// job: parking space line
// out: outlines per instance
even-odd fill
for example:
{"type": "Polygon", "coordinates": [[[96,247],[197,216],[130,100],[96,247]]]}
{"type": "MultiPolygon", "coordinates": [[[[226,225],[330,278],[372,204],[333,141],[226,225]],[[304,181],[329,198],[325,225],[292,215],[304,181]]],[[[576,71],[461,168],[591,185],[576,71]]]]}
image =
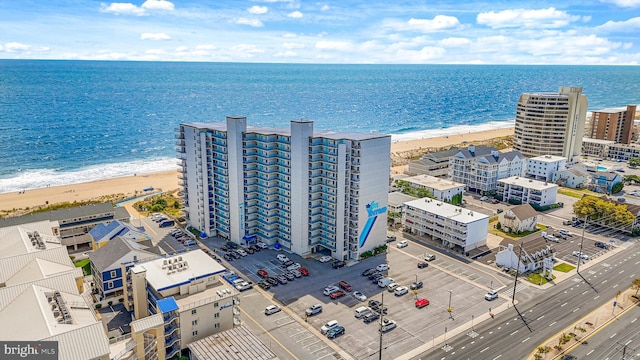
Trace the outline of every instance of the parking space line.
{"type": "Polygon", "coordinates": [[[306,337],[301,339],[296,339],[296,342],[300,342],[305,340],[306,339],[313,337],[314,337],[314,335],[310,333],[309,336],[306,337]]]}

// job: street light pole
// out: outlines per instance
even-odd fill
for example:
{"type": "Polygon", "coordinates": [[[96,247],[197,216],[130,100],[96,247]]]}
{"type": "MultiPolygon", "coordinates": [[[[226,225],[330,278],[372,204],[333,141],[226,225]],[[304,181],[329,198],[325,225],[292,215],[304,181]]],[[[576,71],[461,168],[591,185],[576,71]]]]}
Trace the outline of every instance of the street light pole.
{"type": "Polygon", "coordinates": [[[576,273],[579,274],[580,262],[581,264],[582,258],[582,252],[584,239],[587,221],[587,215],[585,215],[584,220],[582,232],[582,236],[580,246],[580,250],[579,250],[577,266],[576,273]]]}
{"type": "Polygon", "coordinates": [[[380,321],[379,334],[380,332],[379,339],[379,360],[382,360],[382,349],[383,333],[382,328],[383,324],[384,312],[384,292],[382,292],[381,295],[380,316],[380,321]]]}
{"type": "Polygon", "coordinates": [[[448,290],[449,292],[449,304],[447,310],[449,313],[451,318],[452,316],[451,300],[452,298],[452,290],[448,290]]]}

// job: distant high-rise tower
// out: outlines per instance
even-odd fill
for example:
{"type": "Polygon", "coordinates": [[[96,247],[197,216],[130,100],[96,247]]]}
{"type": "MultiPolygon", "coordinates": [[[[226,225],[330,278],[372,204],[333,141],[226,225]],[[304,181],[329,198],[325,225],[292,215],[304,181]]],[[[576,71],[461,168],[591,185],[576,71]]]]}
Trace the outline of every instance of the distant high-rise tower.
{"type": "Polygon", "coordinates": [[[632,137],[633,125],[636,108],[636,105],[628,105],[625,107],[611,108],[594,111],[589,121],[588,119],[585,129],[585,137],[595,139],[615,141],[617,143],[630,144],[632,137]]]}
{"type": "Polygon", "coordinates": [[[514,139],[514,149],[519,151],[527,157],[534,157],[544,155],[552,155],[565,157],[572,163],[575,157],[581,154],[582,139],[584,132],[588,102],[580,87],[561,87],[558,93],[526,93],[521,95],[517,105],[514,139]]]}

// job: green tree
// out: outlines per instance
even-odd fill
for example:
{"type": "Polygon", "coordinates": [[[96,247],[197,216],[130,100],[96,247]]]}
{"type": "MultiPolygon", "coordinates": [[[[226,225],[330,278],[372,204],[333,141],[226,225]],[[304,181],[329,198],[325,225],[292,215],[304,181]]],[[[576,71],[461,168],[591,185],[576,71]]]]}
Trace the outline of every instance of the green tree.
{"type": "Polygon", "coordinates": [[[628,162],[629,166],[634,167],[640,166],[640,158],[630,158],[628,162]]]}
{"type": "Polygon", "coordinates": [[[602,221],[606,224],[614,224],[618,226],[625,224],[631,224],[634,219],[634,215],[628,211],[626,205],[619,205],[604,199],[593,196],[585,196],[580,200],[573,204],[574,213],[577,217],[582,218],[586,217],[591,221],[602,221]]]}
{"type": "Polygon", "coordinates": [[[640,278],[637,278],[633,280],[632,285],[632,289],[636,290],[636,292],[634,296],[637,296],[640,289],[640,278]]]}
{"type": "Polygon", "coordinates": [[[623,182],[622,182],[615,184],[612,188],[611,192],[612,194],[616,194],[622,191],[622,190],[624,186],[623,182]]]}

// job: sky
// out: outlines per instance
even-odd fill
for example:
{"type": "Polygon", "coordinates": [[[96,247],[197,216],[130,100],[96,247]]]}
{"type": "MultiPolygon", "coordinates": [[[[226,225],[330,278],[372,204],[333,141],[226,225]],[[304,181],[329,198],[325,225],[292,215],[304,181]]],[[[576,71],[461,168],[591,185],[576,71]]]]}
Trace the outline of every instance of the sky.
{"type": "Polygon", "coordinates": [[[275,0],[211,0],[207,1],[157,0],[118,2],[83,0],[0,0],[0,59],[57,59],[226,62],[353,64],[552,64],[640,65],[640,0],[580,0],[552,1],[492,0],[476,1],[450,0],[349,0],[327,1],[275,0]]]}

